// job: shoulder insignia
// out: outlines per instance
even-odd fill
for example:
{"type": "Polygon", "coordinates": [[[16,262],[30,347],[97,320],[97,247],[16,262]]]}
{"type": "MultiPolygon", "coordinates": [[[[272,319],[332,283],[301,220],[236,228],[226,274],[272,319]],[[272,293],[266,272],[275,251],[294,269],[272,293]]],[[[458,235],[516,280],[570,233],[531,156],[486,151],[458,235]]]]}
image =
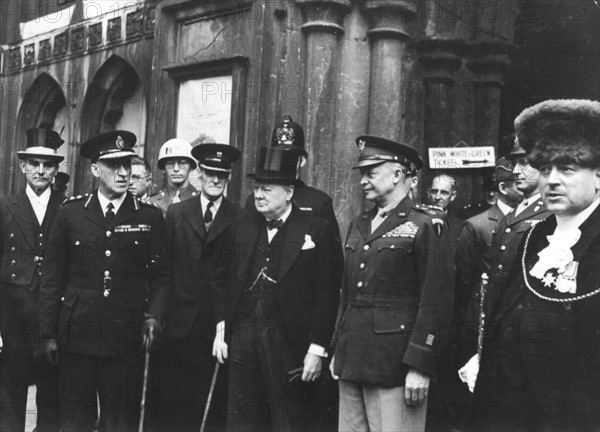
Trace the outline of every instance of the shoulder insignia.
{"type": "Polygon", "coordinates": [[[311,211],[314,209],[311,207],[299,207],[300,210],[305,211],[311,211]]]}
{"type": "Polygon", "coordinates": [[[72,196],[68,198],[63,201],[63,204],[79,201],[85,198],[88,198],[91,194],[87,193],[89,194],[82,195],[72,196]]]}
{"type": "Polygon", "coordinates": [[[382,236],[383,238],[394,237],[405,237],[414,238],[418,231],[419,227],[412,221],[408,221],[396,227],[382,236]]]}
{"type": "Polygon", "coordinates": [[[435,217],[437,218],[432,218],[432,222],[434,230],[438,238],[442,236],[444,225],[444,220],[441,218],[439,218],[435,217]]]}

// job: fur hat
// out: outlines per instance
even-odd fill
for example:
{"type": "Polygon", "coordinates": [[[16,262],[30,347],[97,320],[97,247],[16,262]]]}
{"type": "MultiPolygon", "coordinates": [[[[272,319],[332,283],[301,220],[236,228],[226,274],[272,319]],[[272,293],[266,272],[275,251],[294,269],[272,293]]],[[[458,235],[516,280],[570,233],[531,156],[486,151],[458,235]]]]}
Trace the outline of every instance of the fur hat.
{"type": "Polygon", "coordinates": [[[528,158],[533,167],[538,167],[545,163],[576,163],[580,165],[595,168],[600,166],[600,102],[596,101],[572,99],[573,100],[547,100],[526,109],[515,119],[514,124],[516,135],[516,141],[528,154],[528,158]]]}

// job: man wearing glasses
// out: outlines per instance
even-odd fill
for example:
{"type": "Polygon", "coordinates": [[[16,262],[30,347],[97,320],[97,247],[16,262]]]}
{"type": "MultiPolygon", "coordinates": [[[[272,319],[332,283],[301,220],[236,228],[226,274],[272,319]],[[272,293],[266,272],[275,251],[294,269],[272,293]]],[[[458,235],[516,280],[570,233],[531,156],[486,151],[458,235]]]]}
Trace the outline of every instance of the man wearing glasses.
{"type": "Polygon", "coordinates": [[[145,202],[147,202],[149,198],[149,193],[152,181],[151,168],[148,162],[144,159],[138,156],[133,156],[131,160],[132,170],[129,186],[129,192],[136,197],[145,202]]]}
{"type": "Polygon", "coordinates": [[[171,274],[164,254],[165,236],[164,221],[160,211],[152,205],[145,204],[127,192],[131,173],[131,159],[136,138],[132,132],[119,130],[101,134],[83,143],[80,151],[82,156],[91,160],[91,171],[100,186],[94,193],[70,199],[59,208],[44,259],[44,269],[40,293],[40,327],[45,356],[50,363],[59,365],[60,400],[63,432],[92,431],[98,418],[97,401],[100,409],[98,431],[137,431],[143,373],[144,341],[148,350],[154,349],[162,328],[161,323],[171,285],[171,274]]]}
{"type": "Polygon", "coordinates": [[[27,184],[23,190],[0,201],[0,236],[2,240],[0,274],[0,331],[4,346],[0,346],[0,431],[23,432],[25,428],[25,420],[28,385],[33,379],[37,388],[37,431],[42,432],[59,431],[57,369],[40,361],[40,357],[33,354],[37,350],[38,300],[42,270],[42,255],[59,206],[63,199],[61,194],[52,190],[51,185],[58,171],[59,164],[64,158],[56,152],[64,142],[56,131],[40,128],[27,130],[27,148],[18,152],[21,171],[25,175],[27,184]]]}
{"type": "Polygon", "coordinates": [[[164,172],[166,179],[166,187],[157,194],[149,198],[149,202],[158,206],[162,211],[165,217],[168,208],[171,204],[187,200],[199,196],[199,191],[190,183],[189,178],[191,171],[197,169],[197,162],[192,156],[191,151],[192,147],[190,143],[182,139],[177,138],[173,138],[164,143],[160,150],[157,165],[164,172]]]}

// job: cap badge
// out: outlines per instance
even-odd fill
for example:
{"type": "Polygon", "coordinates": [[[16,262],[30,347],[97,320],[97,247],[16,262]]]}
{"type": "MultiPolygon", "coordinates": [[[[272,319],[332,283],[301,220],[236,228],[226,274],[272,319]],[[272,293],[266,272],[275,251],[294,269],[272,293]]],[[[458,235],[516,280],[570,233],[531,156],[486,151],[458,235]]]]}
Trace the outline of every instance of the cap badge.
{"type": "Polygon", "coordinates": [[[294,140],[295,136],[294,130],[285,126],[281,128],[277,128],[276,133],[278,144],[281,144],[292,145],[294,140]]]}
{"type": "Polygon", "coordinates": [[[222,158],[222,152],[217,152],[216,154],[217,158],[222,158]]]}
{"type": "Polygon", "coordinates": [[[361,155],[363,154],[365,149],[366,143],[366,141],[364,140],[359,140],[358,147],[359,145],[359,151],[361,155]]]}
{"type": "Polygon", "coordinates": [[[121,136],[119,135],[116,140],[115,144],[118,149],[123,149],[124,145],[124,142],[121,136]]]}

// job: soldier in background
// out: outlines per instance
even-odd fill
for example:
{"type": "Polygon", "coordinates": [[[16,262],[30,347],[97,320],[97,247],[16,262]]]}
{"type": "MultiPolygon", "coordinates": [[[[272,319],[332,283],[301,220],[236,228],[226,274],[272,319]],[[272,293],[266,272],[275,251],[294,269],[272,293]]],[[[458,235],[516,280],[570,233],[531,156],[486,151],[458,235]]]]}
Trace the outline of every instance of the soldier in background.
{"type": "Polygon", "coordinates": [[[452,260],[444,256],[448,243],[448,233],[444,226],[441,212],[413,202],[408,195],[416,180],[417,171],[424,163],[415,149],[397,142],[374,136],[359,136],[356,141],[361,152],[355,168],[360,169],[362,186],[367,200],[374,202],[376,206],[352,220],[346,241],[346,269],[332,346],[336,354],[331,362],[331,374],[340,379],[340,411],[339,431],[424,431],[430,381],[436,379],[437,360],[444,343],[443,330],[451,318],[454,293],[453,286],[454,271],[452,260]]]}
{"type": "Polygon", "coordinates": [[[152,177],[150,164],[143,158],[136,155],[132,157],[131,162],[132,168],[132,172],[128,191],[134,196],[145,202],[147,202],[149,198],[149,193],[152,182],[152,177]]]}
{"type": "Polygon", "coordinates": [[[149,198],[149,202],[159,207],[165,217],[168,208],[172,203],[176,203],[200,196],[198,190],[190,183],[189,176],[191,171],[197,169],[197,163],[191,153],[192,147],[190,143],[182,139],[174,138],[169,140],[162,145],[160,150],[157,164],[159,169],[163,171],[166,177],[166,186],[158,193],[149,198]]]}
{"type": "Polygon", "coordinates": [[[40,328],[46,357],[52,364],[59,364],[60,398],[63,432],[93,431],[97,417],[97,401],[100,405],[98,431],[137,431],[143,374],[144,338],[150,351],[155,348],[162,329],[160,320],[164,315],[172,280],[164,249],[166,243],[164,221],[160,211],[154,206],[142,202],[127,192],[131,173],[131,159],[136,138],[132,132],[113,131],[98,135],[82,144],[80,154],[91,160],[92,175],[98,179],[99,187],[94,193],[70,199],[60,207],[48,242],[53,246],[46,252],[40,295],[40,328]]]}
{"type": "Polygon", "coordinates": [[[23,190],[0,201],[0,236],[1,240],[0,293],[0,332],[4,344],[0,356],[0,431],[5,432],[24,432],[28,387],[31,381],[36,383],[37,423],[37,432],[60,431],[60,415],[58,401],[58,370],[33,353],[39,350],[38,300],[42,273],[42,259],[58,208],[63,199],[60,193],[52,190],[51,184],[58,172],[59,164],[64,158],[56,152],[64,142],[56,131],[40,128],[27,130],[27,149],[17,152],[21,170],[26,178],[27,184],[23,190]]]}

